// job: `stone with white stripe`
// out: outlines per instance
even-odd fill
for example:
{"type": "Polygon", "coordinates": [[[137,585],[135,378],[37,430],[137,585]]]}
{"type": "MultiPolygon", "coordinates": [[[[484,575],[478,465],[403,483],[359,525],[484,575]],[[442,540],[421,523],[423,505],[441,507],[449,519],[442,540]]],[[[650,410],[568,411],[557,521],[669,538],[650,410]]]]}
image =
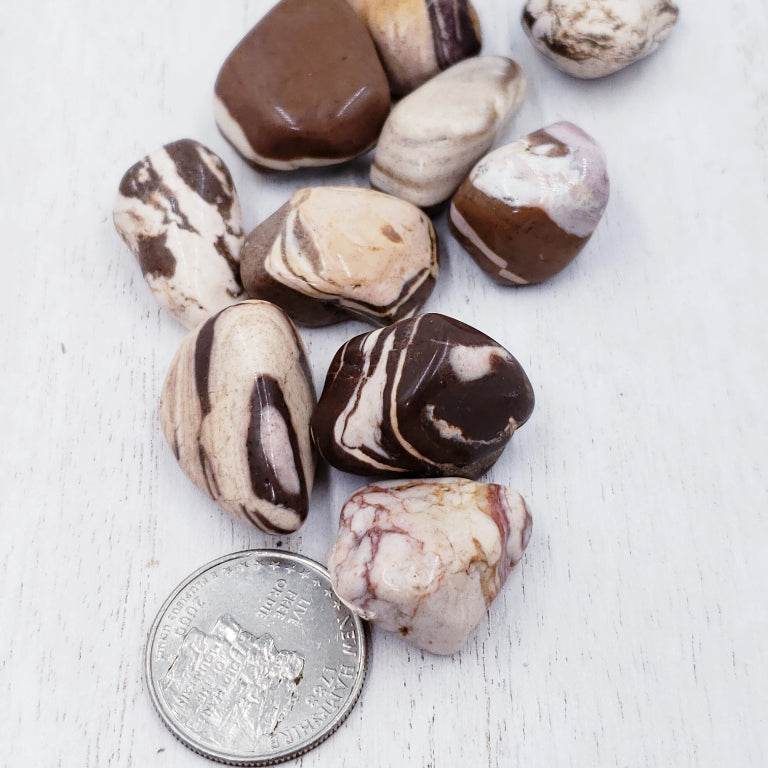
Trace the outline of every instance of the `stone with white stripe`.
{"type": "Polygon", "coordinates": [[[428,217],[415,206],[401,199],[368,189],[352,187],[318,187],[298,190],[289,201],[248,236],[242,252],[242,278],[248,296],[269,300],[281,306],[298,323],[312,326],[325,325],[351,316],[382,326],[413,314],[424,304],[433,289],[438,272],[436,235],[428,217]]]}
{"type": "Polygon", "coordinates": [[[321,456],[338,469],[362,475],[402,476],[406,475],[478,477],[495,463],[515,430],[524,424],[533,410],[534,396],[530,382],[518,361],[503,347],[483,333],[455,319],[440,314],[424,314],[351,339],[338,350],[330,366],[323,391],[312,419],[312,434],[321,456]]]}
{"type": "Polygon", "coordinates": [[[146,282],[159,304],[188,328],[192,328],[221,309],[239,300],[243,293],[239,275],[239,255],[244,237],[240,206],[230,173],[221,159],[204,146],[190,139],[184,139],[167,145],[153,152],[130,168],[122,178],[113,214],[115,227],[139,262],[146,282]]]}
{"type": "Polygon", "coordinates": [[[334,590],[353,611],[387,631],[399,633],[406,642],[432,653],[449,655],[461,649],[503,586],[511,570],[521,560],[531,534],[532,520],[522,496],[506,487],[457,478],[435,480],[388,481],[368,486],[355,493],[342,508],[339,530],[329,556],[329,569],[334,590]]]}
{"type": "Polygon", "coordinates": [[[441,71],[462,60],[477,54],[481,47],[481,31],[476,11],[469,0],[348,0],[370,31],[387,75],[392,93],[398,96],[407,94],[441,71]]]}
{"type": "Polygon", "coordinates": [[[518,110],[525,96],[526,82],[519,66],[512,60],[497,56],[483,56],[460,62],[428,81],[397,104],[384,124],[371,168],[371,182],[374,187],[407,200],[419,206],[430,207],[447,200],[455,191],[472,167],[491,147],[497,134],[508,118],[518,110]]]}
{"type": "Polygon", "coordinates": [[[230,514],[269,533],[280,534],[296,531],[307,515],[316,461],[308,427],[316,399],[303,345],[290,319],[275,305],[262,301],[243,301],[218,313],[186,336],[171,365],[164,384],[160,412],[162,430],[182,469],[196,486],[230,514]]]}
{"type": "Polygon", "coordinates": [[[450,207],[449,222],[452,233],[483,269],[499,283],[514,285],[541,282],[565,268],[584,247],[600,221],[608,201],[609,185],[605,157],[599,145],[581,129],[569,122],[560,122],[537,131],[490,153],[475,166],[456,193],[450,207]]]}
{"type": "Polygon", "coordinates": [[[522,14],[522,26],[534,46],[559,69],[573,76],[586,79],[602,77],[622,69],[654,52],[668,36],[677,20],[679,12],[677,5],[667,0],[528,0],[522,14]]]}

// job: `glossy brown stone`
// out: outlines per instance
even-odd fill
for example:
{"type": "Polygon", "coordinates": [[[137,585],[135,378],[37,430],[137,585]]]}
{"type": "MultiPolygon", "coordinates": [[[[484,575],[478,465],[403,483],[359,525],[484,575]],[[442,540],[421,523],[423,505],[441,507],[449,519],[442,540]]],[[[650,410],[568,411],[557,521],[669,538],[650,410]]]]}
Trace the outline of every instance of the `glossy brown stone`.
{"type": "Polygon", "coordinates": [[[443,315],[429,313],[400,321],[387,327],[349,340],[335,355],[326,378],[324,389],[312,418],[312,436],[319,451],[328,462],[339,469],[357,474],[392,476],[457,476],[475,479],[493,465],[516,430],[528,420],[535,404],[531,383],[518,361],[501,345],[473,327],[443,315]]]}
{"type": "Polygon", "coordinates": [[[609,185],[604,154],[598,144],[578,127],[568,122],[560,122],[539,130],[494,151],[478,162],[456,193],[451,204],[449,220],[452,233],[483,270],[500,283],[516,285],[540,282],[558,273],[572,261],[588,241],[601,218],[609,198],[609,185]]]}
{"type": "Polygon", "coordinates": [[[483,245],[495,254],[503,254],[508,267],[514,264],[514,273],[520,281],[499,275],[498,265],[489,259],[485,250],[459,230],[454,223],[456,215],[448,220],[451,232],[462,246],[488,274],[501,283],[538,283],[559,272],[571,262],[587,242],[588,238],[576,236],[563,230],[540,207],[526,207],[512,208],[504,202],[487,195],[466,182],[457,194],[454,211],[461,210],[472,221],[474,230],[482,239],[483,245]]]}
{"type": "Polygon", "coordinates": [[[222,66],[215,87],[214,110],[220,130],[242,155],[255,164],[279,170],[338,163],[364,153],[375,143],[390,106],[388,83],[368,31],[345,0],[283,0],[244,37],[222,66]]]}

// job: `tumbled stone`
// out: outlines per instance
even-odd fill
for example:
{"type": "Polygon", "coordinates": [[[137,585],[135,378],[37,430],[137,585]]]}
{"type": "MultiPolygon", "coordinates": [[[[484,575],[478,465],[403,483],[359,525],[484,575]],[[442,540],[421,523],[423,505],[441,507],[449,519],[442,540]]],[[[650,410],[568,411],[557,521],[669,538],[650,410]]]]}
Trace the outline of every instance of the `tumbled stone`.
{"type": "Polygon", "coordinates": [[[241,297],[238,259],[244,236],[241,220],[241,209],[230,173],[221,159],[204,146],[190,139],[184,139],[167,145],[153,152],[130,168],[121,181],[113,213],[114,226],[139,262],[146,282],[159,304],[189,329],[241,297]]]}
{"type": "Polygon", "coordinates": [[[586,79],[601,77],[619,70],[653,53],[670,33],[678,17],[678,6],[666,0],[541,0],[528,0],[522,13],[522,25],[533,45],[559,69],[573,76],[586,79]]]}
{"type": "Polygon", "coordinates": [[[399,96],[408,93],[441,71],[466,58],[477,54],[481,47],[481,30],[475,9],[468,0],[348,0],[371,32],[389,80],[392,93],[399,96]]]}
{"type": "Polygon", "coordinates": [[[524,97],[526,86],[524,77],[517,63],[502,57],[476,57],[457,64],[427,82],[397,104],[384,125],[376,150],[370,174],[372,185],[383,191],[403,198],[419,206],[429,207],[443,202],[452,195],[475,163],[488,151],[505,120],[518,109],[524,97]]]}
{"type": "Polygon", "coordinates": [[[436,480],[390,481],[364,487],[350,498],[342,509],[339,531],[328,558],[333,590],[353,611],[387,631],[398,632],[410,644],[436,654],[451,654],[461,649],[504,584],[511,569],[521,560],[531,534],[532,520],[522,496],[509,488],[458,478],[436,480]]]}
{"type": "Polygon", "coordinates": [[[339,469],[357,474],[393,476],[402,475],[478,477],[494,464],[515,430],[524,424],[533,410],[534,398],[531,384],[519,363],[506,349],[479,331],[455,319],[437,314],[424,314],[351,339],[338,350],[329,369],[322,394],[312,420],[312,434],[319,451],[328,462],[339,469]]]}
{"type": "Polygon", "coordinates": [[[421,210],[405,201],[373,190],[353,187],[318,187],[299,190],[291,199],[247,237],[242,253],[242,277],[248,296],[269,300],[281,306],[298,323],[313,326],[329,324],[352,316],[381,326],[413,314],[421,307],[433,289],[438,271],[436,237],[431,221],[421,210]]]}
{"type": "Polygon", "coordinates": [[[230,514],[269,533],[287,533],[296,530],[306,518],[313,480],[315,459],[310,437],[309,422],[315,399],[304,348],[291,321],[278,307],[264,301],[245,301],[221,311],[186,336],[171,365],[164,384],[160,410],[161,425],[166,438],[182,468],[195,485],[230,514]]]}
{"type": "Polygon", "coordinates": [[[557,273],[570,263],[589,240],[608,202],[609,184],[603,152],[595,141],[572,123],[559,122],[496,150],[485,157],[475,166],[452,200],[449,218],[450,228],[455,237],[489,275],[502,284],[537,283],[557,273]]]}
{"type": "Polygon", "coordinates": [[[365,153],[375,142],[390,108],[388,83],[369,33],[346,0],[282,0],[239,43],[221,68],[215,87],[214,110],[217,123],[222,133],[246,159],[258,165],[280,170],[335,164],[365,153]]]}

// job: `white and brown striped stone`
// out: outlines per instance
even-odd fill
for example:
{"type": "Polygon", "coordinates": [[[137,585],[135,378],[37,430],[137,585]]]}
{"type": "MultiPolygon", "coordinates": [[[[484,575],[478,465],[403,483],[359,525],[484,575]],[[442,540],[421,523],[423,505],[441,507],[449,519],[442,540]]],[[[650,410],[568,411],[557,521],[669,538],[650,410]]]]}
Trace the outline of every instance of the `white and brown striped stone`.
{"type": "Polygon", "coordinates": [[[499,148],[482,159],[473,169],[452,200],[449,217],[451,232],[485,272],[502,284],[515,285],[541,282],[565,268],[585,246],[600,221],[609,197],[609,183],[604,155],[599,145],[581,129],[569,122],[559,122],[499,148]]]}
{"type": "Polygon", "coordinates": [[[137,259],[149,288],[160,305],[188,328],[192,328],[218,311],[242,297],[238,259],[244,236],[239,202],[230,173],[220,158],[204,146],[190,139],[185,139],[167,145],[153,152],[130,168],[121,181],[113,215],[115,227],[137,259]]]}
{"type": "Polygon", "coordinates": [[[481,32],[477,14],[469,0],[348,0],[370,31],[387,75],[392,93],[398,96],[408,93],[441,71],[466,58],[477,54],[481,47],[481,32]]]}
{"type": "Polygon", "coordinates": [[[290,319],[279,308],[265,301],[245,301],[221,311],[186,336],[169,369],[163,390],[160,411],[162,430],[180,465],[194,484],[230,514],[267,532],[276,534],[294,532],[307,516],[315,463],[308,427],[315,399],[304,347],[290,319]]]}
{"type": "Polygon", "coordinates": [[[248,236],[242,252],[242,278],[248,296],[269,300],[279,305],[298,323],[313,326],[329,324],[352,316],[381,326],[413,314],[423,305],[433,289],[438,271],[436,235],[429,218],[418,208],[403,200],[368,189],[349,187],[318,187],[298,190],[289,201],[248,236]]]}
{"type": "Polygon", "coordinates": [[[322,456],[336,468],[357,474],[391,476],[461,476],[475,479],[495,463],[515,430],[526,422],[534,407],[533,389],[521,365],[506,349],[483,333],[455,319],[437,314],[424,314],[351,339],[338,350],[332,362],[312,422],[312,435],[322,456]]]}
{"type": "Polygon", "coordinates": [[[436,654],[451,654],[461,649],[503,586],[512,568],[521,560],[531,534],[532,520],[522,496],[507,487],[457,478],[433,480],[391,481],[367,486],[353,495],[342,508],[339,531],[328,558],[334,590],[353,611],[387,631],[399,633],[408,643],[436,654]]]}
{"type": "Polygon", "coordinates": [[[534,46],[556,67],[572,76],[588,79],[609,75],[653,53],[670,34],[679,14],[678,6],[668,0],[528,0],[522,14],[522,26],[534,46]]]}
{"type": "Polygon", "coordinates": [[[431,207],[448,199],[456,190],[472,167],[491,147],[498,132],[509,117],[517,111],[525,95],[526,81],[518,65],[510,59],[496,56],[470,58],[455,65],[431,79],[400,101],[394,108],[383,127],[370,172],[371,183],[374,187],[423,207],[431,207]]]}

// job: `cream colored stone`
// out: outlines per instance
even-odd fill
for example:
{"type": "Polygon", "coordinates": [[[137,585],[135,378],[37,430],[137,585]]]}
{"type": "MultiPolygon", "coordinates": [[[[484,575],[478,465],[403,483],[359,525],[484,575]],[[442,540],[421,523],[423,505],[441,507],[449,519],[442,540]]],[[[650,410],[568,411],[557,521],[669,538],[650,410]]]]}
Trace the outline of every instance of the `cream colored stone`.
{"type": "Polygon", "coordinates": [[[339,532],[329,556],[329,569],[335,591],[352,610],[386,630],[400,633],[408,643],[436,654],[450,654],[460,650],[500,590],[513,566],[521,559],[530,537],[531,519],[522,496],[508,488],[458,478],[445,478],[437,480],[388,481],[365,487],[350,498],[342,509],[339,532]]]}
{"type": "Polygon", "coordinates": [[[277,307],[265,301],[245,301],[219,312],[185,337],[170,367],[162,394],[160,415],[163,432],[184,472],[196,486],[231,514],[270,533],[286,533],[296,530],[307,516],[316,459],[308,430],[315,399],[304,348],[290,319],[277,307]]]}
{"type": "Polygon", "coordinates": [[[444,201],[453,194],[474,164],[490,149],[498,132],[508,118],[518,110],[525,96],[526,82],[518,64],[504,57],[476,57],[455,65],[426,83],[401,101],[393,110],[383,127],[371,169],[371,182],[373,186],[423,207],[433,206],[444,201]]]}
{"type": "Polygon", "coordinates": [[[601,77],[617,71],[653,53],[670,33],[678,17],[678,7],[668,0],[528,0],[522,15],[522,25],[533,45],[558,68],[576,77],[587,79],[601,77]]]}
{"type": "Polygon", "coordinates": [[[318,187],[303,189],[294,194],[288,203],[248,236],[242,259],[243,281],[250,296],[277,302],[300,321],[313,324],[313,305],[324,319],[329,306],[381,325],[412,315],[423,304],[433,287],[438,271],[435,233],[429,218],[415,206],[401,199],[372,190],[352,187],[318,187]]]}

